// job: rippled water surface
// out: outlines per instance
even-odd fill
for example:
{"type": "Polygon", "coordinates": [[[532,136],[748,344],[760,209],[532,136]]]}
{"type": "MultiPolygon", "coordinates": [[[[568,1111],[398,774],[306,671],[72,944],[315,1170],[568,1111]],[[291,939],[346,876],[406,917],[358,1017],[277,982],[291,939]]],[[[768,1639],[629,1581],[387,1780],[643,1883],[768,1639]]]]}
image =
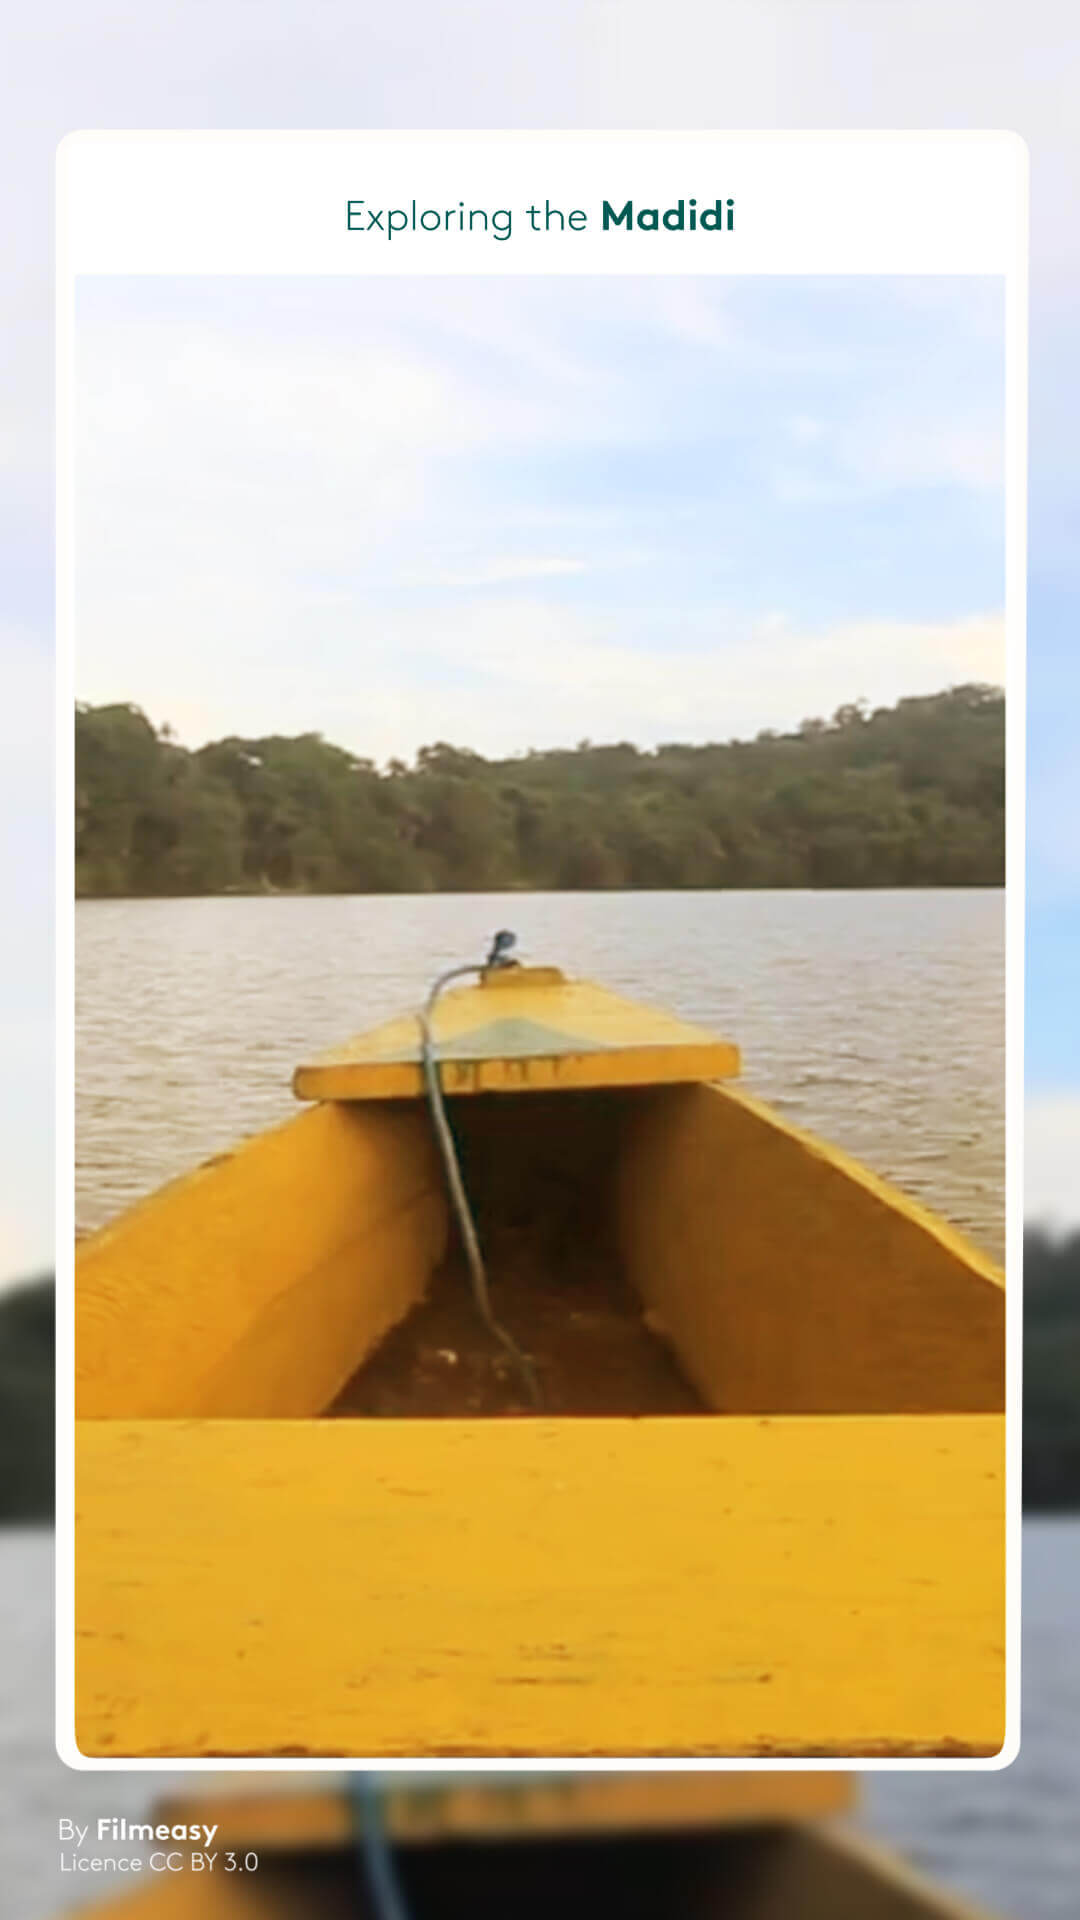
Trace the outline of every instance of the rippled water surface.
{"type": "Polygon", "coordinates": [[[515,928],[525,955],[653,1001],[720,1030],[742,1047],[745,1084],[938,1209],[996,1255],[1002,1250],[1004,1127],[1004,895],[994,890],[879,893],[658,893],[328,898],[274,897],[80,903],[77,909],[77,1222],[83,1230],[240,1136],[287,1116],[294,1108],[288,1082],[297,1060],[418,1003],[440,967],[484,954],[494,928],[515,928]]]}

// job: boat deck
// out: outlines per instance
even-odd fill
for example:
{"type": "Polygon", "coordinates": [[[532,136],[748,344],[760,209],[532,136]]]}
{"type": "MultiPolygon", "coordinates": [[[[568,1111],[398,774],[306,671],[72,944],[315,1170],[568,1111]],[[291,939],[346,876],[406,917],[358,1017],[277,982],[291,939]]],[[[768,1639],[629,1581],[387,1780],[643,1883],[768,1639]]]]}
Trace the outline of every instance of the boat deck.
{"type": "Polygon", "coordinates": [[[999,1416],[458,1420],[94,1420],[79,1422],[78,1747],[92,1757],[573,1757],[970,1756],[997,1753],[1003,1741],[1002,1421],[999,1416]]]}

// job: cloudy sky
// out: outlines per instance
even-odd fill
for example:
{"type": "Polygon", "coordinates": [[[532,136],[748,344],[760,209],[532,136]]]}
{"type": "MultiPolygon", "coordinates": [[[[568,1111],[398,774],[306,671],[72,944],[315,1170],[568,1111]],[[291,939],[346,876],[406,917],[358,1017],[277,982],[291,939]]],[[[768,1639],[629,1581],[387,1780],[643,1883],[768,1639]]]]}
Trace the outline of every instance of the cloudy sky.
{"type": "Polygon", "coordinates": [[[0,854],[8,936],[0,945],[0,1035],[6,1074],[0,1104],[0,1162],[6,1176],[0,1225],[0,1272],[26,1271],[51,1256],[52,790],[52,186],[55,143],[73,128],[609,127],[1014,128],[1028,140],[1032,156],[1031,463],[1029,628],[1028,1211],[1080,1224],[1080,1028],[1075,1005],[1080,962],[1080,794],[1076,740],[1080,693],[1080,560],[1077,459],[1080,442],[1080,222],[1080,129],[1074,92],[1080,57],[1080,9],[1062,0],[780,0],[590,0],[548,0],[541,33],[527,11],[508,12],[503,0],[402,0],[378,10],[330,0],[159,0],[139,6],[103,0],[45,0],[7,26],[0,84],[0,191],[5,239],[0,268],[0,656],[6,676],[0,706],[0,854]]]}
{"type": "Polygon", "coordinates": [[[725,738],[798,723],[861,696],[875,703],[1003,673],[1003,284],[993,280],[717,278],[361,280],[91,280],[80,286],[77,323],[77,693],[85,701],[132,700],[191,745],[223,733],[313,730],[380,761],[440,738],[496,754],[591,739],[725,738]]]}

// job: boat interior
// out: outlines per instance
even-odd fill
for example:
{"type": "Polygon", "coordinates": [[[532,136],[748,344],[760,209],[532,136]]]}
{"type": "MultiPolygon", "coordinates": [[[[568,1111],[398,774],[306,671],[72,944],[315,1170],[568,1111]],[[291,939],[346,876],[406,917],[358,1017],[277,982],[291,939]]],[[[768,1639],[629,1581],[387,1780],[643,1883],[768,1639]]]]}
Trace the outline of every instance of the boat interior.
{"type": "MultiPolygon", "coordinates": [[[[375,1916],[370,1875],[376,1848],[411,1919],[450,1914],[545,1916],[554,1910],[707,1920],[961,1920],[953,1904],[863,1837],[851,1816],[856,1800],[850,1775],[832,1773],[520,1775],[513,1779],[460,1775],[451,1783],[428,1776],[398,1776],[390,1789],[359,1775],[351,1791],[292,1787],[186,1795],[159,1803],[155,1814],[166,1823],[212,1823],[217,1848],[252,1871],[235,1877],[238,1915],[375,1916]]],[[[198,1885],[194,1871],[183,1885],[198,1885]]]]}
{"type": "Polygon", "coordinates": [[[961,1412],[998,1412],[1004,1403],[1004,1290],[998,1268],[942,1223],[843,1155],[740,1091],[715,1084],[464,1095],[446,1102],[485,1262],[493,1314],[535,1366],[540,1406],[532,1405],[510,1355],[479,1317],[426,1106],[419,1100],[323,1103],[166,1188],[80,1247],[78,1302],[79,1411],[85,1416],[416,1417],[961,1412]],[[115,1340],[117,1316],[137,1308],[142,1336],[136,1345],[115,1340]]]}
{"type": "MultiPolygon", "coordinates": [[[[591,1915],[612,1911],[630,1920],[824,1920],[977,1920],[975,1916],[874,1849],[829,1829],[778,1823],[692,1832],[458,1840],[396,1849],[396,1887],[411,1920],[469,1914],[475,1920],[548,1920],[552,1913],[591,1915]]],[[[388,1909],[374,1899],[357,1850],[315,1850],[239,1855],[258,1862],[257,1872],[214,1877],[213,1914],[228,1920],[375,1920],[388,1909]]],[[[167,1891],[152,1889],[131,1907],[151,1920],[179,1920],[206,1912],[207,1874],[185,1873],[167,1891]]],[[[107,1913],[122,1920],[132,1897],[125,1894],[107,1913]]]]}
{"type": "Polygon", "coordinates": [[[459,1228],[449,1220],[446,1246],[421,1299],[360,1364],[328,1411],[346,1417],[529,1415],[678,1415],[709,1410],[646,1298],[635,1286],[619,1233],[619,1164],[625,1130],[640,1093],[607,1089],[559,1094],[490,1095],[452,1101],[452,1124],[463,1178],[483,1254],[492,1313],[533,1370],[535,1399],[512,1354],[486,1324],[474,1294],[459,1228]]]}

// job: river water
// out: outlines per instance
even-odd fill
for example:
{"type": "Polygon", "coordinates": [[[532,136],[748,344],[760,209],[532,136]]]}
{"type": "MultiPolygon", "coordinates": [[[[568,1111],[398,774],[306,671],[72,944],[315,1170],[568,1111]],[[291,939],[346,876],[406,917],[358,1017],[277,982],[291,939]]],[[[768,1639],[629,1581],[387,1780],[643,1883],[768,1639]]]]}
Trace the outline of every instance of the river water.
{"type": "MultiPolygon", "coordinates": [[[[614,894],[83,902],[77,907],[77,1222],[86,1230],[193,1163],[293,1110],[288,1081],[298,1059],[418,1003],[441,967],[482,955],[496,927],[514,927],[525,958],[555,963],[714,1027],[742,1046],[745,1084],[935,1207],[993,1254],[1002,1253],[1004,1128],[1004,898],[999,892],[614,894]]],[[[997,1775],[867,1775],[860,1819],[943,1882],[979,1897],[1007,1920],[1064,1920],[1077,1912],[1080,1676],[1073,1626],[1080,1613],[1080,1521],[1027,1522],[1025,1527],[1024,1742],[1020,1761],[997,1775]]],[[[15,1783],[14,1818],[4,1820],[12,1920],[44,1920],[72,1895],[57,1873],[56,1818],[118,1813],[139,1819],[168,1776],[68,1774],[52,1755],[46,1703],[51,1696],[50,1543],[46,1535],[0,1534],[0,1633],[11,1654],[0,1758],[0,1780],[15,1783]]]]}
{"type": "Polygon", "coordinates": [[[1001,1253],[1004,1140],[1004,895],[998,891],[556,894],[318,898],[274,897],[80,903],[77,909],[77,1223],[85,1230],[192,1164],[294,1110],[288,1084],[295,1063],[369,1025],[416,1006],[440,968],[484,955],[496,927],[516,929],[525,958],[554,963],[713,1027],[741,1045],[745,1084],[935,1207],[993,1254],[1001,1253]]]}

